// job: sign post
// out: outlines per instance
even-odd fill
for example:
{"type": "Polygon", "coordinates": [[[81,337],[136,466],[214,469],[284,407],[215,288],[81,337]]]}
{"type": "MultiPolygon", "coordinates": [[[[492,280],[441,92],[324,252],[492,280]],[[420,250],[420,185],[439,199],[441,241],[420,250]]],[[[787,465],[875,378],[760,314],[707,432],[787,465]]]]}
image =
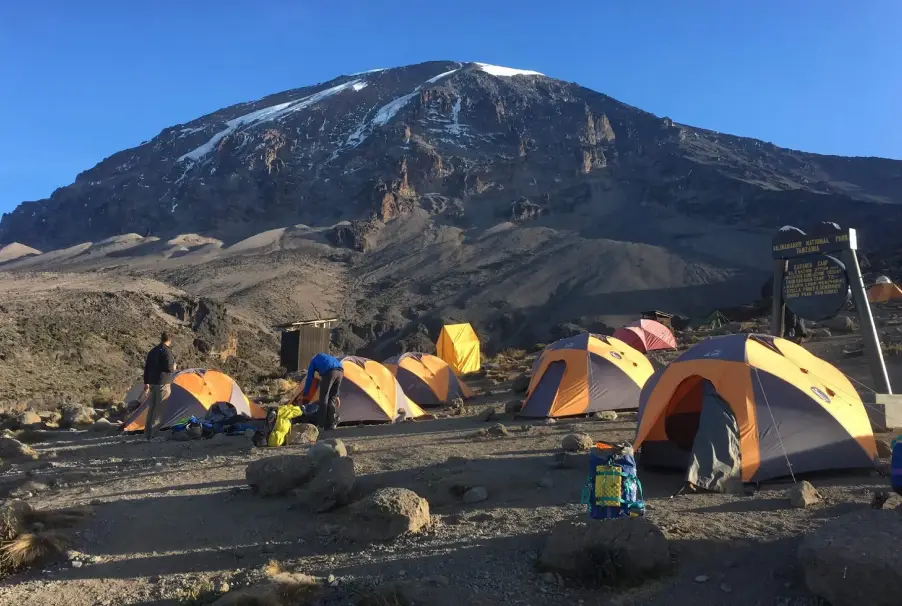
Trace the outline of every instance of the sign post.
{"type": "Polygon", "coordinates": [[[783,336],[785,307],[801,318],[816,321],[834,317],[847,301],[850,289],[859,315],[861,333],[877,393],[892,394],[891,388],[876,328],[867,297],[857,257],[857,234],[855,229],[842,229],[834,223],[822,223],[811,235],[793,226],[785,226],[778,231],[772,242],[772,256],[774,260],[774,285],[771,329],[775,336],[783,336]]]}

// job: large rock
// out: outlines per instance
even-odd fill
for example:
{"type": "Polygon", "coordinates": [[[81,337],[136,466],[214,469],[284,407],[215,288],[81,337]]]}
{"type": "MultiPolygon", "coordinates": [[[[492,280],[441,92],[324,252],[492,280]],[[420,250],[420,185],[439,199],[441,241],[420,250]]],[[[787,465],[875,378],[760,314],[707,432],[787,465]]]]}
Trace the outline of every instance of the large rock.
{"type": "Polygon", "coordinates": [[[272,496],[284,494],[306,483],[314,476],[314,464],[308,457],[301,455],[282,455],[253,461],[246,467],[246,479],[248,484],[259,494],[263,496],[272,496]]]}
{"type": "Polygon", "coordinates": [[[289,438],[289,443],[293,445],[304,445],[315,444],[319,436],[319,430],[315,425],[307,423],[300,423],[292,426],[289,438]]]}
{"type": "Polygon", "coordinates": [[[14,462],[21,462],[38,459],[38,453],[32,448],[13,438],[4,437],[0,439],[0,459],[5,459],[14,462]]]}
{"type": "Polygon", "coordinates": [[[94,422],[95,411],[90,407],[78,405],[66,405],[61,412],[62,417],[60,423],[60,427],[69,428],[92,425],[94,422]]]}
{"type": "Polygon", "coordinates": [[[14,428],[26,428],[38,426],[43,422],[41,418],[35,411],[27,410],[17,414],[13,421],[14,428]]]}
{"type": "Polygon", "coordinates": [[[820,497],[814,486],[809,481],[802,481],[787,490],[787,496],[792,506],[798,508],[805,508],[820,502],[820,497]]]}
{"type": "Polygon", "coordinates": [[[351,509],[352,520],[348,527],[348,532],[351,537],[359,541],[369,542],[376,541],[389,541],[409,533],[416,533],[430,522],[429,502],[411,490],[391,487],[380,489],[365,499],[355,504],[351,509]]]}
{"type": "Polygon", "coordinates": [[[282,606],[306,604],[312,603],[323,591],[322,586],[316,578],[300,573],[280,572],[255,585],[229,592],[213,602],[214,606],[282,606]]]}
{"type": "Polygon", "coordinates": [[[530,383],[530,377],[527,373],[523,373],[513,380],[511,386],[511,390],[515,393],[526,393],[529,387],[530,383]]]}
{"type": "Polygon", "coordinates": [[[591,437],[584,433],[572,433],[565,436],[562,441],[562,450],[569,452],[587,452],[593,447],[595,443],[591,437]]]}
{"type": "Polygon", "coordinates": [[[804,538],[798,552],[806,583],[811,592],[827,601],[833,606],[896,606],[902,602],[902,518],[898,511],[865,509],[832,519],[804,538]]]}
{"type": "Polygon", "coordinates": [[[325,512],[347,504],[349,502],[356,478],[353,460],[347,457],[339,457],[331,459],[328,463],[322,461],[316,465],[314,479],[307,485],[294,492],[298,498],[297,507],[316,512],[325,512]]]}
{"type": "Polygon", "coordinates": [[[398,581],[380,584],[368,591],[361,591],[355,602],[359,606],[383,606],[392,605],[415,606],[496,606],[500,603],[496,600],[483,597],[475,593],[464,584],[450,582],[446,577],[435,576],[426,579],[413,581],[398,581]]]}
{"type": "Polygon", "coordinates": [[[540,568],[583,582],[608,586],[628,586],[669,573],[672,566],[671,554],[667,540],[659,528],[646,518],[624,518],[611,520],[561,521],[552,530],[538,561],[540,568]]]}

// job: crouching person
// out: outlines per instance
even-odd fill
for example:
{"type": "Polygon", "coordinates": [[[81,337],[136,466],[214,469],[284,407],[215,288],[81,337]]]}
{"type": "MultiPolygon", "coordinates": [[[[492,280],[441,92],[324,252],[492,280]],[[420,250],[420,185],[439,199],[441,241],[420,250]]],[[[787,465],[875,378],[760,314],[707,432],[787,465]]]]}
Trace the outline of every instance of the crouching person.
{"type": "Polygon", "coordinates": [[[319,400],[315,418],[317,426],[324,429],[334,429],[338,423],[337,407],[339,406],[339,395],[341,383],[343,379],[343,368],[340,360],[326,353],[318,353],[311,361],[307,371],[307,375],[302,393],[305,400],[309,401],[312,397],[311,390],[315,375],[319,375],[319,400]]]}

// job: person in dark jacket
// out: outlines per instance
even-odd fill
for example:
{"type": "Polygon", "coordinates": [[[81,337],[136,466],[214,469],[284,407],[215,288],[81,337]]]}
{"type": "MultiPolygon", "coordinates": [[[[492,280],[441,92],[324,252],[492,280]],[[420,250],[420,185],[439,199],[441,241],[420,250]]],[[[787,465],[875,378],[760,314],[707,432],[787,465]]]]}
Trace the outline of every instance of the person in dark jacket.
{"type": "Polygon", "coordinates": [[[168,333],[163,332],[160,339],[160,343],[147,354],[144,369],[144,395],[150,399],[145,424],[145,435],[148,441],[152,439],[157,421],[157,415],[161,409],[162,401],[168,396],[170,376],[177,368],[174,357],[170,350],[171,338],[168,333]]]}
{"type": "Polygon", "coordinates": [[[339,394],[341,383],[343,379],[343,369],[341,361],[326,353],[318,353],[311,361],[308,367],[306,379],[302,393],[308,400],[313,395],[309,393],[312,386],[315,372],[320,376],[319,395],[319,405],[316,414],[317,421],[316,425],[325,429],[334,429],[337,424],[336,410],[339,400],[339,394]]]}

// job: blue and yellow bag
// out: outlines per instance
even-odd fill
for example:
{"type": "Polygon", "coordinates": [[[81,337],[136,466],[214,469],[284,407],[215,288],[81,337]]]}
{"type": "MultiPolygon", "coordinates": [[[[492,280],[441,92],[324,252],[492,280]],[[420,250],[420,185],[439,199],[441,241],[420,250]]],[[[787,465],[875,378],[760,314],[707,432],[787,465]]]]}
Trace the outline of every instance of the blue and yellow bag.
{"type": "Polygon", "coordinates": [[[607,519],[644,516],[645,510],[641,484],[636,474],[636,464],[632,449],[630,446],[616,448],[600,442],[590,453],[589,462],[589,473],[583,492],[582,502],[587,505],[589,516],[594,519],[607,519]]]}

